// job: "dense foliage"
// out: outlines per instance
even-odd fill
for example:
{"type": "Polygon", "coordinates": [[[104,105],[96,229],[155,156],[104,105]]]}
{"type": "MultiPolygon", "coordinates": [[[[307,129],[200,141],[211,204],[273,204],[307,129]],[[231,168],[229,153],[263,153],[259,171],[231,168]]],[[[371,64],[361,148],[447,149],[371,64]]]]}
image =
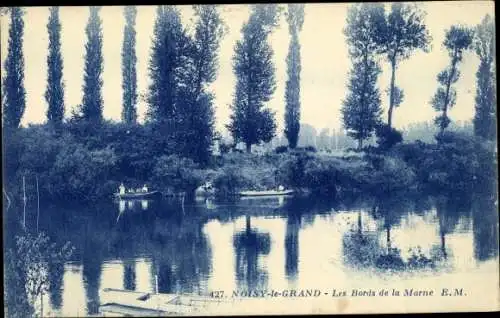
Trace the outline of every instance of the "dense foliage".
{"type": "Polygon", "coordinates": [[[126,6],[124,9],[124,14],[126,22],[124,29],[124,36],[122,48],[122,98],[123,105],[122,114],[122,121],[131,124],[135,123],[137,119],[137,112],[136,108],[138,95],[137,90],[137,74],[136,67],[137,59],[135,47],[136,43],[136,34],[135,27],[137,11],[136,6],[126,6]]]}
{"type": "Polygon", "coordinates": [[[47,121],[56,127],[60,126],[63,120],[65,110],[64,105],[64,93],[63,70],[63,62],[61,52],[61,24],[59,18],[59,7],[51,7],[49,19],[47,26],[49,37],[49,53],[47,59],[47,74],[48,72],[45,96],[48,105],[47,114],[47,121]]]}
{"type": "Polygon", "coordinates": [[[456,102],[456,90],[451,86],[458,81],[460,74],[458,67],[459,63],[462,61],[464,53],[472,47],[473,35],[473,30],[463,26],[457,25],[459,26],[452,26],[446,33],[443,45],[447,50],[451,59],[450,64],[448,67],[437,75],[438,84],[440,85],[431,101],[431,103],[435,110],[442,113],[435,118],[435,123],[440,128],[441,134],[447,128],[451,121],[448,115],[448,110],[454,106],[456,102]]]}
{"type": "Polygon", "coordinates": [[[24,28],[23,13],[23,9],[18,7],[12,7],[10,10],[10,22],[8,46],[9,47],[2,71],[2,92],[3,120],[2,127],[7,128],[17,128],[20,123],[26,107],[26,91],[24,85],[24,66],[23,43],[24,28]]]}
{"type": "Polygon", "coordinates": [[[377,85],[377,80],[380,73],[380,68],[376,60],[375,51],[377,47],[376,37],[377,31],[376,25],[377,11],[377,7],[373,7],[369,4],[361,4],[350,7],[348,11],[347,24],[344,31],[349,47],[349,53],[353,64],[349,75],[348,92],[341,109],[343,122],[344,126],[348,132],[348,135],[354,138],[358,141],[358,148],[362,149],[363,141],[371,137],[380,120],[381,113],[380,102],[380,94],[377,85]]]}
{"type": "Polygon", "coordinates": [[[269,109],[264,107],[266,102],[270,100],[276,88],[275,69],[273,58],[274,53],[268,42],[268,36],[277,25],[279,12],[276,4],[268,5],[252,5],[251,14],[249,20],[242,28],[243,39],[237,41],[234,50],[233,69],[237,79],[233,102],[231,106],[232,112],[230,116],[230,123],[227,127],[235,140],[244,142],[249,153],[253,144],[257,144],[261,141],[268,142],[275,136],[276,125],[273,112],[269,109]]]}
{"type": "Polygon", "coordinates": [[[377,13],[374,15],[376,31],[375,35],[378,46],[377,50],[386,57],[391,67],[391,75],[390,86],[388,91],[389,99],[388,118],[387,125],[392,129],[392,116],[394,108],[399,106],[402,102],[403,98],[403,91],[395,85],[396,70],[400,62],[409,58],[414,51],[418,49],[428,51],[431,38],[424,22],[424,12],[419,9],[417,4],[411,3],[402,3],[400,2],[391,4],[391,10],[386,17],[384,11],[383,4],[374,5],[377,9],[373,10],[377,13]]]}
{"type": "MultiPolygon", "coordinates": [[[[218,193],[230,195],[245,189],[272,189],[281,185],[303,191],[330,194],[346,191],[378,192],[411,187],[467,191],[478,185],[492,185],[496,164],[492,137],[492,106],[496,98],[492,90],[493,51],[491,21],[487,17],[477,29],[475,40],[471,29],[453,26],[447,33],[444,43],[451,58],[450,67],[438,76],[440,86],[433,105],[444,112],[442,130],[447,109],[453,105],[455,93],[451,86],[458,78],[458,65],[465,51],[473,46],[480,59],[477,90],[475,129],[479,139],[467,133],[468,125],[460,125],[437,137],[438,144],[431,137],[436,131],[427,126],[421,142],[419,133],[411,137],[411,129],[404,133],[412,143],[402,143],[402,134],[389,125],[381,122],[380,96],[376,83],[380,70],[376,56],[382,52],[395,62],[408,58],[415,49],[426,49],[429,38],[419,11],[412,7],[396,4],[387,18],[382,5],[357,4],[349,8],[345,33],[353,65],[348,85],[349,90],[342,109],[343,120],[348,135],[358,140],[359,148],[366,142],[364,151],[344,151],[353,144],[343,131],[322,130],[318,136],[315,128],[302,122],[294,150],[294,137],[288,136],[290,148],[268,143],[268,152],[261,155],[243,154],[221,143],[221,155],[212,156],[211,149],[214,138],[214,95],[208,88],[217,76],[219,47],[225,28],[217,6],[194,6],[195,27],[193,32],[182,25],[179,9],[171,6],[158,6],[149,67],[151,83],[146,98],[149,105],[148,118],[146,124],[134,125],[136,99],[134,37],[135,7],[125,9],[126,26],[124,33],[123,59],[124,123],[107,122],[102,117],[102,26],[98,7],[91,7],[87,30],[82,112],[62,123],[63,101],[62,60],[60,54],[60,25],[57,8],[52,8],[48,23],[49,43],[47,97],[49,122],[58,122],[61,129],[53,130],[51,125],[33,125],[25,128],[5,130],[4,142],[4,194],[16,201],[22,197],[22,179],[26,184],[27,197],[35,195],[34,180],[39,181],[41,195],[44,200],[67,201],[90,201],[110,197],[122,181],[129,189],[145,184],[169,194],[190,193],[209,180],[218,193]],[[398,34],[390,42],[385,32],[398,34]],[[377,148],[372,133],[377,135],[377,148]]],[[[271,141],[276,129],[274,114],[264,106],[275,90],[273,51],[267,39],[278,22],[279,6],[253,5],[249,19],[242,29],[242,39],[236,43],[233,68],[237,79],[229,128],[236,141],[243,141],[249,150],[254,144],[271,141]]],[[[21,40],[23,31],[22,11],[12,7],[9,48],[3,81],[4,126],[18,128],[24,109],[23,65],[21,40]]],[[[299,124],[300,48],[297,37],[304,19],[303,6],[290,5],[287,17],[292,40],[288,58],[289,74],[286,97],[290,128],[299,124]]],[[[393,106],[399,105],[403,97],[402,90],[391,84],[393,106]]]]}
{"type": "Polygon", "coordinates": [[[223,24],[216,6],[195,6],[195,15],[197,19],[194,37],[190,37],[182,25],[179,10],[171,6],[158,6],[154,30],[153,45],[149,66],[151,82],[147,98],[149,104],[148,119],[165,139],[165,142],[175,143],[179,154],[196,160],[207,161],[214,137],[214,124],[213,95],[206,87],[215,80],[218,68],[218,60],[217,55],[220,42],[223,35],[223,24]]]}
{"type": "Polygon", "coordinates": [[[73,252],[73,248],[70,243],[59,246],[51,242],[48,236],[43,232],[36,234],[27,232],[16,236],[15,241],[15,248],[9,248],[6,252],[5,273],[6,295],[5,299],[6,303],[5,309],[7,317],[27,317],[37,315],[42,316],[39,309],[35,304],[39,303],[39,296],[48,293],[52,271],[57,265],[62,264],[68,260],[73,252]]]}
{"type": "Polygon", "coordinates": [[[84,69],[83,98],[79,115],[86,121],[98,124],[103,120],[103,104],[102,89],[103,81],[102,77],[104,64],[102,49],[103,44],[102,25],[102,21],[99,15],[100,7],[90,7],[90,14],[85,31],[87,37],[87,41],[85,45],[85,60],[84,69]]]}
{"type": "Polygon", "coordinates": [[[488,14],[476,28],[476,37],[474,45],[475,51],[480,60],[480,63],[476,75],[477,79],[476,96],[474,123],[474,130],[475,134],[489,140],[494,140],[496,136],[496,91],[495,86],[496,74],[494,69],[495,49],[495,29],[494,22],[488,14]]]}
{"type": "Polygon", "coordinates": [[[291,37],[287,59],[287,70],[288,78],[286,82],[285,95],[285,99],[286,103],[285,108],[285,130],[284,132],[289,144],[290,148],[295,148],[298,142],[300,126],[300,83],[301,61],[299,37],[299,33],[302,28],[304,21],[304,4],[288,4],[288,10],[286,15],[289,28],[289,32],[291,37]]]}

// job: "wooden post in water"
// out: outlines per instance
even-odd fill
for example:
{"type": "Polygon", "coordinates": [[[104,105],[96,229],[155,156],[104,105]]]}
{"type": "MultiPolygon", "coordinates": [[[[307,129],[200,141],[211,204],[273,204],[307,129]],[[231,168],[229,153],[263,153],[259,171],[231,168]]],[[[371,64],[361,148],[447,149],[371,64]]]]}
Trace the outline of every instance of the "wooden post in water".
{"type": "Polygon", "coordinates": [[[185,198],[185,192],[182,192],[181,202],[183,215],[185,214],[184,204],[185,198]]]}
{"type": "Polygon", "coordinates": [[[37,195],[37,234],[39,231],[39,214],[40,210],[39,197],[39,188],[38,177],[36,174],[36,179],[37,195]]]}
{"type": "Polygon", "coordinates": [[[4,188],[3,191],[4,195],[7,200],[8,206],[7,204],[7,208],[8,210],[11,204],[11,201],[9,196],[6,190],[4,188]]]}
{"type": "Polygon", "coordinates": [[[158,276],[159,275],[155,274],[155,292],[156,294],[160,293],[158,291],[158,276]]]}
{"type": "Polygon", "coordinates": [[[26,229],[26,204],[27,198],[26,198],[25,181],[25,175],[23,175],[23,227],[25,231],[26,229]]]}
{"type": "Polygon", "coordinates": [[[43,317],[43,291],[42,289],[40,297],[41,305],[41,310],[40,317],[43,317]]]}
{"type": "MultiPolygon", "coordinates": [[[[156,294],[160,293],[158,291],[158,274],[155,274],[155,294],[156,294]]],[[[155,315],[159,316],[159,297],[157,297],[156,300],[156,306],[157,314],[155,315]]]]}

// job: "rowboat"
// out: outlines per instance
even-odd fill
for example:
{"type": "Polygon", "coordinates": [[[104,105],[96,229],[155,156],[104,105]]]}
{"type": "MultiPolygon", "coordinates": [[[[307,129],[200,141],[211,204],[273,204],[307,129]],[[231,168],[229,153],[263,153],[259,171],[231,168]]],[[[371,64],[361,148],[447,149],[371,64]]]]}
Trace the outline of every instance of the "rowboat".
{"type": "Polygon", "coordinates": [[[270,190],[266,191],[243,191],[239,192],[240,197],[241,196],[275,196],[290,195],[294,193],[294,190],[270,190]]]}
{"type": "Polygon", "coordinates": [[[121,199],[127,200],[138,199],[147,199],[156,197],[161,195],[162,194],[158,191],[152,191],[148,192],[134,192],[121,194],[119,193],[115,193],[115,197],[121,199]]]}
{"type": "Polygon", "coordinates": [[[106,288],[100,291],[100,301],[99,311],[102,316],[182,316],[201,315],[208,312],[217,312],[217,309],[223,309],[224,304],[231,306],[231,302],[226,299],[203,296],[183,294],[173,294],[153,293],[106,288]]]}

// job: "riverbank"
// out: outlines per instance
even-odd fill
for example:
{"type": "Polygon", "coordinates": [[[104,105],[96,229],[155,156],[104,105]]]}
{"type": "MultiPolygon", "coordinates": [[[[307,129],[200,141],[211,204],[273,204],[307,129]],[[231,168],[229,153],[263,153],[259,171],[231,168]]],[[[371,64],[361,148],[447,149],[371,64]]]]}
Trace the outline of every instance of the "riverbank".
{"type": "Polygon", "coordinates": [[[311,193],[334,197],[340,192],[367,192],[375,194],[416,188],[420,190],[437,191],[468,191],[477,187],[496,188],[497,162],[495,145],[467,134],[447,132],[433,143],[414,142],[398,144],[387,150],[369,146],[361,151],[317,152],[312,148],[292,150],[278,149],[262,154],[231,152],[211,157],[205,162],[198,162],[192,158],[185,158],[161,148],[157,143],[150,141],[145,129],[110,126],[95,134],[82,137],[69,128],[58,134],[45,125],[22,128],[6,141],[5,150],[6,154],[4,188],[9,200],[20,203],[25,193],[29,200],[36,200],[38,195],[43,201],[64,202],[92,202],[111,198],[122,182],[129,188],[141,188],[144,184],[167,195],[183,193],[191,197],[196,189],[207,182],[212,183],[217,197],[231,197],[243,190],[262,190],[275,189],[282,186],[300,193],[311,193]]]}

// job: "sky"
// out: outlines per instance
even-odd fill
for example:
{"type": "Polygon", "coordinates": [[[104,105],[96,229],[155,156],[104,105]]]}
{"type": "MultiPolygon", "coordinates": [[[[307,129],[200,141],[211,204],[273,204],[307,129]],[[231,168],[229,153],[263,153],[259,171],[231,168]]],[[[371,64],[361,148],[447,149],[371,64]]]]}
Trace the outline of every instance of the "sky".
{"type": "MultiPolygon", "coordinates": [[[[312,125],[318,130],[325,128],[338,129],[342,127],[340,109],[347,92],[346,86],[350,64],[343,30],[349,3],[310,3],[305,5],[305,20],[300,36],[302,69],[301,78],[301,122],[312,125]]],[[[417,51],[408,59],[401,63],[396,74],[396,84],[404,90],[405,98],[401,106],[395,110],[393,119],[394,127],[402,128],[412,123],[432,120],[436,114],[429,102],[437,89],[436,75],[449,64],[449,56],[442,46],[445,30],[458,23],[473,27],[479,23],[486,14],[494,15],[494,1],[447,1],[421,3],[417,4],[426,12],[425,22],[432,37],[432,50],[428,53],[417,51]]],[[[26,106],[22,124],[39,123],[46,121],[47,104],[44,98],[47,74],[48,33],[46,28],[49,12],[47,7],[26,7],[24,39],[26,106]]],[[[64,70],[66,116],[70,116],[72,109],[82,101],[82,93],[85,34],[84,30],[89,16],[88,7],[61,7],[60,16],[62,27],[61,40],[64,70]]],[[[100,14],[103,24],[103,45],[104,67],[103,80],[104,118],[120,121],[122,106],[121,73],[121,50],[124,24],[123,7],[119,6],[102,7],[100,14]]],[[[232,66],[232,56],[235,43],[241,38],[241,26],[247,21],[249,14],[249,5],[221,5],[221,15],[228,27],[228,32],[221,42],[219,57],[219,70],[217,78],[210,88],[215,95],[216,129],[226,134],[225,125],[229,123],[230,108],[235,82],[232,66]]],[[[269,42],[274,51],[277,86],[272,99],[267,106],[276,112],[278,134],[282,135],[285,109],[286,56],[288,51],[289,37],[286,21],[282,16],[279,27],[270,35],[269,42]]],[[[457,102],[449,114],[452,120],[468,120],[473,118],[476,74],[479,61],[472,50],[465,55],[460,70],[462,75],[456,84],[457,102]]],[[[149,81],[148,66],[155,15],[155,6],[139,6],[137,17],[137,67],[138,89],[140,94],[146,93],[149,81]]],[[[387,62],[381,61],[382,71],[378,81],[384,110],[383,119],[387,120],[386,108],[388,97],[385,92],[389,84],[390,70],[387,62]]],[[[3,15],[0,23],[2,71],[8,47],[9,15],[3,15]]],[[[192,29],[194,23],[191,6],[180,6],[183,24],[192,29]]],[[[147,106],[141,99],[138,104],[139,121],[143,120],[147,106]]]]}

